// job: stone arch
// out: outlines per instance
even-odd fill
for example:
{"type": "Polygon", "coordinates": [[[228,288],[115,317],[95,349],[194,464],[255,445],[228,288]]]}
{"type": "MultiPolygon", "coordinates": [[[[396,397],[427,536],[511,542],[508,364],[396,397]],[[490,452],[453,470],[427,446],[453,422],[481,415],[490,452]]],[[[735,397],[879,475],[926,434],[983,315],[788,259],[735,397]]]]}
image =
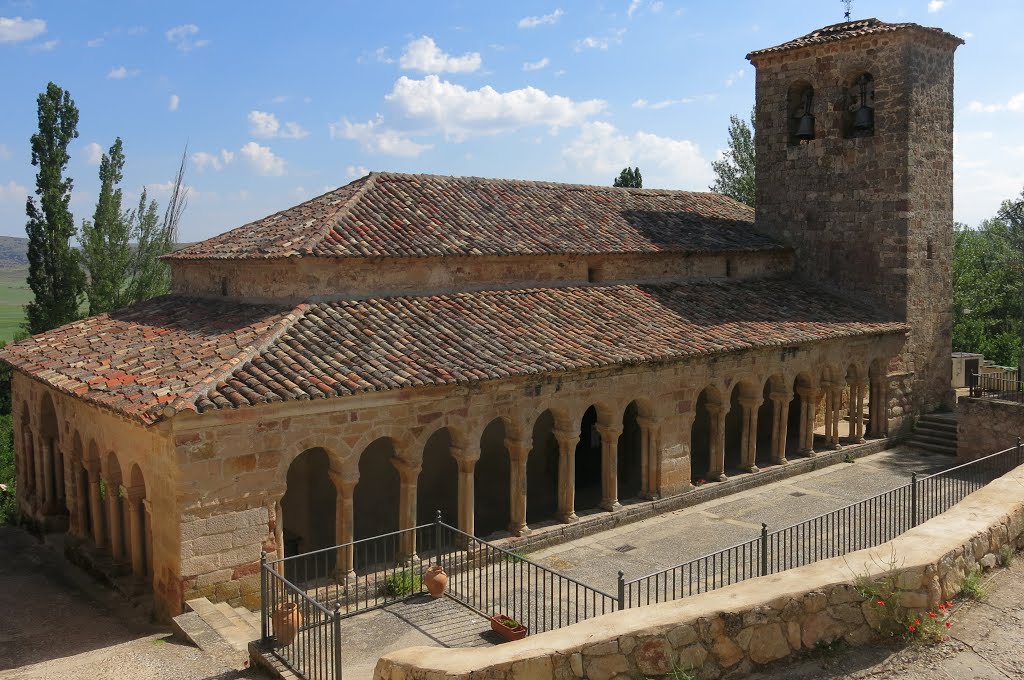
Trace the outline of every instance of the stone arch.
{"type": "Polygon", "coordinates": [[[607,422],[601,418],[602,410],[596,402],[585,409],[579,420],[580,439],[577,444],[575,454],[575,508],[577,512],[599,507],[602,499],[602,441],[599,428],[607,422]]]}
{"type": "Polygon", "coordinates": [[[106,483],[103,479],[103,467],[98,445],[94,439],[90,439],[85,455],[85,466],[88,472],[89,480],[89,500],[91,520],[91,535],[97,548],[103,548],[106,544],[108,518],[106,510],[106,483]]]}
{"type": "Polygon", "coordinates": [[[775,433],[777,404],[771,395],[787,392],[786,378],[781,374],[774,374],[764,381],[762,392],[762,401],[758,409],[755,460],[756,465],[761,466],[771,463],[773,455],[773,438],[775,433]]]}
{"type": "Polygon", "coordinates": [[[288,557],[329,547],[336,543],[337,492],[330,475],[331,461],[328,451],[322,447],[313,447],[302,451],[290,462],[285,478],[285,492],[280,501],[284,557],[288,557]]]}
{"type": "Polygon", "coordinates": [[[868,436],[877,438],[887,436],[888,432],[888,367],[889,363],[886,358],[879,357],[870,362],[868,373],[869,380],[868,399],[869,416],[867,426],[867,432],[868,436]]]}
{"type": "Polygon", "coordinates": [[[805,423],[806,413],[804,409],[806,400],[809,406],[813,407],[807,395],[815,388],[815,382],[808,371],[801,371],[792,380],[793,395],[789,407],[787,430],[786,455],[792,457],[802,453],[808,453],[804,444],[805,431],[807,424],[805,423]]]}
{"type": "Polygon", "coordinates": [[[751,379],[744,378],[735,383],[730,393],[728,409],[725,419],[725,457],[724,461],[726,470],[744,471],[749,469],[754,463],[747,460],[747,453],[744,449],[745,441],[745,436],[754,436],[757,432],[747,432],[746,413],[744,403],[759,401],[761,397],[761,391],[751,379]]]}
{"type": "Polygon", "coordinates": [[[527,461],[527,523],[530,524],[555,518],[558,510],[559,464],[559,445],[554,433],[557,428],[556,416],[550,409],[546,409],[535,418],[532,429],[532,446],[527,461]]]}
{"type": "Polygon", "coordinates": [[[37,474],[36,445],[31,422],[31,413],[27,402],[23,401],[20,416],[20,424],[21,456],[24,482],[26,487],[27,497],[35,498],[39,492],[39,482],[37,474]]]}
{"type": "Polygon", "coordinates": [[[92,535],[92,518],[89,500],[89,477],[85,457],[85,450],[80,432],[76,430],[72,438],[70,471],[72,475],[71,483],[74,490],[76,517],[73,527],[76,534],[83,538],[92,535]]]}
{"type": "Polygon", "coordinates": [[[125,532],[125,516],[123,498],[121,492],[124,480],[121,466],[115,451],[108,451],[103,460],[103,481],[102,494],[106,502],[108,535],[107,545],[115,561],[122,561],[126,557],[125,532]]]}
{"type": "Polygon", "coordinates": [[[792,82],[787,90],[786,111],[788,142],[790,146],[797,146],[803,141],[813,140],[816,136],[814,111],[816,107],[814,87],[808,79],[801,78],[792,82]],[[810,115],[810,138],[800,135],[807,132],[807,128],[801,129],[801,123],[807,115],[810,115]]]}
{"type": "Polygon", "coordinates": [[[59,421],[53,400],[49,392],[44,392],[40,401],[40,414],[38,430],[41,446],[39,453],[43,458],[43,494],[45,515],[60,517],[59,523],[63,523],[68,512],[65,494],[64,474],[65,470],[60,435],[59,421]]]}
{"type": "Polygon", "coordinates": [[[476,465],[474,481],[475,517],[475,532],[477,536],[485,536],[508,529],[511,519],[511,461],[506,441],[509,437],[509,424],[503,416],[496,416],[484,427],[480,434],[480,457],[476,465]]]}
{"type": "Polygon", "coordinates": [[[440,510],[443,521],[452,525],[456,523],[458,515],[458,463],[452,450],[463,448],[456,444],[459,436],[452,428],[445,426],[434,431],[424,442],[420,456],[422,463],[417,482],[417,515],[416,524],[424,524],[433,521],[440,510]]]}
{"type": "Polygon", "coordinates": [[[128,534],[129,553],[134,574],[139,577],[152,576],[153,570],[152,529],[145,478],[139,463],[133,463],[129,477],[130,485],[127,490],[128,534]]]}
{"type": "Polygon", "coordinates": [[[619,438],[617,450],[617,466],[618,494],[620,499],[632,499],[640,497],[643,484],[643,460],[644,450],[643,433],[639,422],[641,418],[651,418],[651,410],[644,400],[633,400],[628,403],[622,411],[622,433],[619,438]]]}
{"type": "Polygon", "coordinates": [[[874,77],[868,69],[854,71],[844,79],[841,85],[841,100],[837,109],[842,112],[840,123],[842,133],[844,138],[860,138],[873,136],[875,131],[875,84],[874,77]]]}
{"type": "Polygon", "coordinates": [[[708,385],[699,394],[695,403],[695,415],[691,430],[691,475],[693,483],[699,485],[710,480],[715,467],[713,458],[720,443],[716,441],[717,420],[725,406],[721,391],[715,385],[708,385]]]}
{"type": "MultiPolygon", "coordinates": [[[[354,539],[358,540],[398,530],[401,487],[401,479],[393,460],[397,458],[398,446],[394,438],[384,436],[376,439],[363,449],[358,458],[358,476],[353,495],[353,511],[354,539]]],[[[358,550],[355,558],[359,561],[358,550]]]]}

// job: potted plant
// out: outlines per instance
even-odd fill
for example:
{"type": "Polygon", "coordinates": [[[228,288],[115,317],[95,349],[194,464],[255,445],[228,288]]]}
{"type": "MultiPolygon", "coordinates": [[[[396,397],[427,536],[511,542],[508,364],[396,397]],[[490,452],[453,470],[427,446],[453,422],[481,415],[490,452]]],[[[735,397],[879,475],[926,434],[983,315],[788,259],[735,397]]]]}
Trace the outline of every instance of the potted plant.
{"type": "Polygon", "coordinates": [[[502,614],[498,614],[490,617],[491,628],[507,641],[519,640],[527,636],[528,630],[523,624],[508,616],[502,614]]]}

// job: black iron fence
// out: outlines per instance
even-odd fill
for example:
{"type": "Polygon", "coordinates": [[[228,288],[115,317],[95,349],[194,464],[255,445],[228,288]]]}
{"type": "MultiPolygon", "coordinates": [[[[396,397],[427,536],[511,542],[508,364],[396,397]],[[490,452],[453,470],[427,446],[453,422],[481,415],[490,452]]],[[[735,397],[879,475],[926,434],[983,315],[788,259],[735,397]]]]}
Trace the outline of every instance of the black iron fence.
{"type": "Polygon", "coordinates": [[[620,571],[618,588],[619,596],[618,608],[634,607],[672,600],[712,590],[758,576],[776,573],[885,543],[920,523],[939,515],[970,494],[1024,463],[1024,448],[1018,438],[1018,446],[924,477],[913,475],[910,483],[875,496],[782,529],[770,532],[764,523],[759,537],[729,548],[636,579],[626,580],[620,571]]]}
{"type": "Polygon", "coordinates": [[[1024,382],[1020,381],[1018,371],[1014,370],[1003,370],[992,372],[969,374],[969,395],[973,397],[999,399],[1024,403],[1024,382]]]}
{"type": "Polygon", "coordinates": [[[337,607],[332,611],[285,578],[279,571],[268,564],[264,553],[261,563],[261,635],[263,643],[274,640],[273,653],[298,676],[312,680],[342,680],[341,640],[341,614],[337,607]]]}

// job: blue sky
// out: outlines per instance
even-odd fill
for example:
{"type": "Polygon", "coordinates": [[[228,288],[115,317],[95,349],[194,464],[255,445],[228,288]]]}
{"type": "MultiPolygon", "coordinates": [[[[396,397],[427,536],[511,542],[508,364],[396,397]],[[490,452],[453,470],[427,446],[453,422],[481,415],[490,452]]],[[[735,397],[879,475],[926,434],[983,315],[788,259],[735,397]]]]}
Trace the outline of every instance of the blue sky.
{"type": "MultiPolygon", "coordinates": [[[[35,187],[28,140],[36,128],[35,98],[50,79],[70,91],[82,114],[68,172],[76,181],[72,207],[79,222],[94,212],[99,154],[121,135],[127,158],[124,187],[131,201],[145,184],[161,204],[183,148],[188,145],[190,201],[182,226],[182,240],[202,239],[289,206],[375,169],[608,184],[624,165],[640,165],[646,186],[705,190],[712,179],[709,162],[724,148],[729,114],[747,115],[753,103],[753,70],[743,55],[842,20],[840,0],[698,2],[677,0],[606,0],[602,2],[372,2],[276,3],[25,2],[0,0],[0,234],[24,236],[24,199],[35,187]]],[[[994,213],[1002,199],[1019,195],[1024,183],[1024,72],[1019,35],[1024,5],[1017,0],[854,0],[853,16],[940,26],[968,40],[956,56],[955,218],[973,225],[994,213]]]]}

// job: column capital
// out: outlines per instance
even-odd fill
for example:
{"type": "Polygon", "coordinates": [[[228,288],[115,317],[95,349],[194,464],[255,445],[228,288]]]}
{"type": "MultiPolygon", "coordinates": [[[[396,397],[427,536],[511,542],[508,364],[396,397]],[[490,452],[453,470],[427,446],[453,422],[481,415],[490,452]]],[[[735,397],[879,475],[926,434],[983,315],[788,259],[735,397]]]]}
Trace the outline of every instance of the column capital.
{"type": "Polygon", "coordinates": [[[786,391],[774,391],[770,392],[769,397],[772,401],[777,402],[790,402],[793,398],[793,390],[788,390],[786,391]]]}
{"type": "Polygon", "coordinates": [[[421,466],[415,463],[408,461],[394,455],[390,460],[392,464],[399,473],[402,483],[414,483],[421,470],[421,466]]]}
{"type": "Polygon", "coordinates": [[[580,432],[577,430],[571,430],[557,429],[558,428],[552,430],[552,434],[558,441],[574,439],[577,441],[580,439],[580,432]]]}
{"type": "Polygon", "coordinates": [[[461,465],[463,461],[469,461],[474,464],[479,460],[481,452],[479,445],[462,447],[454,445],[449,446],[450,455],[461,465]]]}
{"type": "Polygon", "coordinates": [[[358,482],[358,479],[352,479],[345,477],[342,472],[330,469],[328,471],[328,477],[334,485],[337,491],[341,492],[344,495],[350,495],[358,482]]]}
{"type": "Polygon", "coordinates": [[[639,426],[643,428],[653,428],[659,426],[662,421],[661,417],[653,416],[637,416],[636,421],[639,426]]]}
{"type": "Polygon", "coordinates": [[[456,462],[460,473],[473,473],[475,469],[475,466],[478,461],[478,458],[461,457],[455,457],[456,462]]]}
{"type": "Polygon", "coordinates": [[[740,406],[746,409],[752,409],[758,407],[762,401],[762,398],[758,397],[753,397],[746,396],[738,398],[738,402],[740,406]]]}
{"type": "Polygon", "coordinates": [[[708,402],[704,405],[707,411],[711,417],[715,417],[720,415],[726,410],[721,403],[715,403],[708,402]]]}
{"type": "MultiPolygon", "coordinates": [[[[817,396],[819,392],[818,388],[812,385],[810,386],[804,385],[800,385],[795,388],[796,393],[803,399],[817,396]]],[[[826,383],[822,383],[823,387],[826,383]]]]}
{"type": "Polygon", "coordinates": [[[606,424],[596,423],[596,430],[603,440],[607,439],[609,440],[618,438],[622,433],[624,428],[618,424],[606,424]]]}
{"type": "Polygon", "coordinates": [[[120,489],[121,493],[126,499],[132,503],[137,503],[145,498],[146,490],[143,485],[136,485],[138,486],[128,487],[121,486],[120,489]]]}
{"type": "Polygon", "coordinates": [[[509,437],[504,440],[504,444],[509,454],[510,459],[514,460],[518,460],[527,456],[531,448],[530,444],[526,441],[522,439],[509,437]]]}

